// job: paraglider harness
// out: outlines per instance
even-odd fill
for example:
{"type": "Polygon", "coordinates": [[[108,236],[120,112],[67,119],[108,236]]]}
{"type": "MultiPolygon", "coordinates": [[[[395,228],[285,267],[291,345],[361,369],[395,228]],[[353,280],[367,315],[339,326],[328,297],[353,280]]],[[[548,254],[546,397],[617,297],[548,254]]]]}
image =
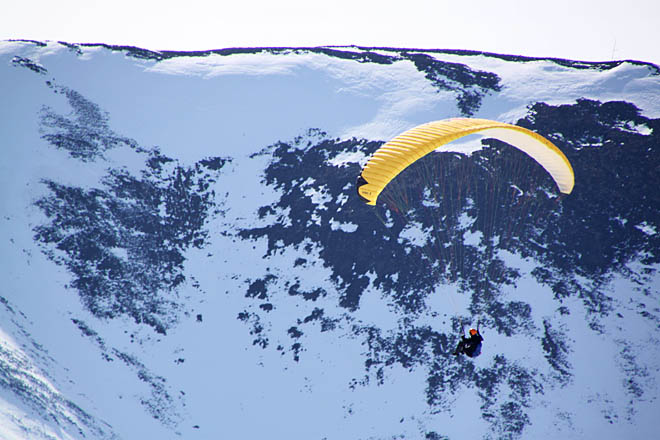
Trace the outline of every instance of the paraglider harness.
{"type": "Polygon", "coordinates": [[[476,357],[481,354],[482,342],[484,339],[479,332],[479,323],[477,329],[471,328],[469,331],[470,336],[468,337],[465,336],[465,331],[463,326],[461,326],[462,330],[461,340],[459,342],[453,354],[457,356],[464,354],[469,357],[476,357]]]}

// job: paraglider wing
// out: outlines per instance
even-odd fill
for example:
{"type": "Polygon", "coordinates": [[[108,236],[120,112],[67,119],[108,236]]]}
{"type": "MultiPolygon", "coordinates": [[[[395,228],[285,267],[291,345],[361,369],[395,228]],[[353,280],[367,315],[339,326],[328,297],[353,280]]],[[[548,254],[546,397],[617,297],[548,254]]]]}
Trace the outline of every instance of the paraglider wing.
{"type": "Polygon", "coordinates": [[[501,140],[519,149],[534,159],[549,173],[562,193],[569,194],[574,187],[574,174],[568,159],[554,144],[542,136],[522,127],[485,119],[455,118],[427,123],[408,130],[381,146],[366,163],[358,179],[357,188],[358,194],[370,205],[375,205],[378,197],[388,183],[412,163],[444,145],[462,137],[472,134],[478,134],[501,140]]]}

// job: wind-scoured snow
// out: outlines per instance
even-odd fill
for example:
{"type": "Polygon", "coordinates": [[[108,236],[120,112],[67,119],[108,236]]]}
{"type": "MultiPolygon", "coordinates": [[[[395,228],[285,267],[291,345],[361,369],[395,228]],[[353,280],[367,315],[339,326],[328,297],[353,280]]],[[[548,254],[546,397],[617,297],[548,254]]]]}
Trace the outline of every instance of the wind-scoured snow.
{"type": "Polygon", "coordinates": [[[4,328],[0,332],[0,423],[3,437],[9,440],[30,438],[39,439],[62,438],[71,440],[80,436],[106,439],[115,438],[111,427],[96,415],[91,414],[81,407],[81,403],[90,405],[89,397],[80,395],[75,398],[78,402],[70,400],[65,393],[70,391],[69,384],[56,382],[58,375],[66,374],[66,370],[53,359],[42,345],[35,341],[29,332],[34,323],[5,298],[0,296],[0,314],[4,328]]]}
{"type": "MultiPolygon", "coordinates": [[[[350,47],[229,49],[190,53],[147,51],[139,48],[14,41],[0,43],[0,83],[12,85],[3,89],[0,227],[4,280],[0,293],[0,438],[339,438],[501,439],[538,438],[652,438],[660,395],[660,320],[658,158],[660,77],[657,66],[635,62],[588,63],[450,51],[350,47]],[[458,116],[484,117],[522,125],[551,139],[569,158],[577,174],[574,193],[559,199],[541,174],[537,189],[515,181],[502,183],[514,202],[486,227],[479,221],[486,213],[480,193],[468,194],[469,203],[450,213],[428,186],[413,193],[405,216],[385,204],[368,208],[355,193],[354,183],[365,160],[387,139],[423,122],[458,116]],[[481,357],[470,359],[451,355],[462,327],[479,323],[485,340],[481,357]]],[[[453,146],[452,152],[428,155],[431,161],[471,167],[483,181],[509,154],[496,143],[470,138],[453,146]]]]}

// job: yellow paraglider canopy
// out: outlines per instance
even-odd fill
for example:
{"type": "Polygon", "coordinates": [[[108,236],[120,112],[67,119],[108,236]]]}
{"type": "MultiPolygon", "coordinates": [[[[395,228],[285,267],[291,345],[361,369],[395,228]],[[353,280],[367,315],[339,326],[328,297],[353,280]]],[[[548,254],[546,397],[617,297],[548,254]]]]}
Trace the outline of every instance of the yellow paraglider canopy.
{"type": "Polygon", "coordinates": [[[562,193],[569,194],[574,187],[574,175],[573,170],[566,156],[551,142],[542,136],[522,127],[492,120],[465,118],[455,118],[426,123],[406,131],[383,145],[373,154],[364,167],[358,179],[358,194],[370,205],[375,205],[378,197],[388,183],[406,168],[414,162],[442,146],[457,139],[472,134],[478,134],[497,139],[516,147],[534,159],[549,173],[562,193]]]}

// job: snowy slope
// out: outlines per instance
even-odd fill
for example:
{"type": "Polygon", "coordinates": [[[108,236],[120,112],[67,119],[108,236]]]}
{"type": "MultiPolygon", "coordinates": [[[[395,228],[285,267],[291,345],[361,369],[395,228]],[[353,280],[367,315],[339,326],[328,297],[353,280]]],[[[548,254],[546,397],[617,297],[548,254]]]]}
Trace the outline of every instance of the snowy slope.
{"type": "MultiPolygon", "coordinates": [[[[3,282],[0,292],[0,438],[425,438],[652,438],[660,402],[660,296],[659,261],[660,69],[655,65],[633,62],[590,63],[500,56],[482,53],[364,48],[232,49],[198,53],[152,52],[134,48],[14,41],[0,43],[2,160],[0,164],[3,282]],[[404,227],[388,216],[383,222],[355,196],[354,182],[366,157],[385,140],[419,123],[456,116],[475,116],[517,123],[551,138],[569,158],[576,172],[576,190],[552,214],[536,220],[542,228],[526,228],[514,245],[499,247],[495,260],[505,267],[492,295],[480,295],[475,273],[449,283],[425,271],[418,249],[429,237],[412,223],[404,227]],[[456,360],[451,354],[462,322],[473,324],[481,318],[486,343],[480,358],[456,360]]],[[[469,139],[460,146],[467,151],[481,148],[479,140],[469,139]]],[[[525,224],[522,218],[502,219],[503,224],[525,224]]],[[[475,268],[490,264],[478,258],[475,268]]]]}

